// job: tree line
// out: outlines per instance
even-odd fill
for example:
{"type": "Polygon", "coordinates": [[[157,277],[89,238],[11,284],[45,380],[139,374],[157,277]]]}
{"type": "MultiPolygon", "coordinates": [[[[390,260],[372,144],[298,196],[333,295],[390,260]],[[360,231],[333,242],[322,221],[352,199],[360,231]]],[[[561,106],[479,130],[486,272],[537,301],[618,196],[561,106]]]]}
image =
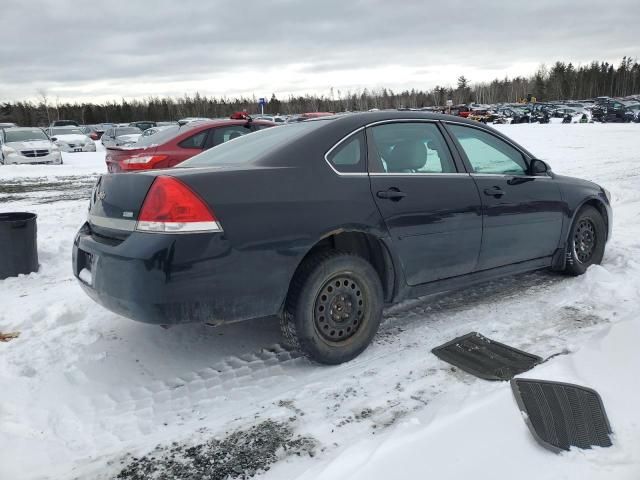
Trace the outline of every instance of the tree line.
{"type": "MultiPolygon", "coordinates": [[[[317,111],[336,112],[397,108],[416,108],[442,106],[450,99],[455,104],[475,102],[484,103],[519,102],[531,95],[540,101],[589,99],[600,96],[626,96],[640,93],[640,63],[629,57],[624,57],[619,65],[596,61],[576,67],[572,63],[556,62],[550,67],[543,65],[531,76],[499,79],[488,82],[471,84],[467,78],[460,76],[455,87],[437,86],[431,89],[422,90],[412,89],[399,92],[385,88],[373,90],[343,91],[331,88],[328,94],[295,96],[280,100],[273,93],[265,108],[265,113],[282,115],[317,111]]],[[[84,124],[110,122],[117,123],[138,120],[175,120],[186,117],[227,117],[234,112],[245,110],[251,114],[259,111],[258,99],[254,97],[208,97],[198,93],[177,98],[163,97],[150,97],[139,100],[110,101],[102,104],[52,101],[44,91],[38,91],[39,99],[35,101],[0,102],[0,122],[14,122],[20,125],[45,126],[58,119],[72,119],[84,124]]]]}

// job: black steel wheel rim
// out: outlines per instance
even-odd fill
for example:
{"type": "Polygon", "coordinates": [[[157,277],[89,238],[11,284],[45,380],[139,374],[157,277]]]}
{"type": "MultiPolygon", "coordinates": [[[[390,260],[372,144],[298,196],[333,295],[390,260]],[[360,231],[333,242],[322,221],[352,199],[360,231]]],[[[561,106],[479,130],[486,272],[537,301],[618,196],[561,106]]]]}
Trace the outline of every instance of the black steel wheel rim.
{"type": "Polygon", "coordinates": [[[573,251],[576,258],[580,263],[586,263],[591,259],[596,248],[597,242],[596,230],[593,222],[589,218],[584,218],[579,221],[574,232],[573,241],[573,251]]]}
{"type": "Polygon", "coordinates": [[[359,329],[363,323],[364,313],[367,306],[363,289],[359,281],[351,275],[341,274],[327,281],[320,290],[316,298],[314,312],[314,324],[319,334],[326,340],[333,343],[342,342],[352,337],[359,329]]]}

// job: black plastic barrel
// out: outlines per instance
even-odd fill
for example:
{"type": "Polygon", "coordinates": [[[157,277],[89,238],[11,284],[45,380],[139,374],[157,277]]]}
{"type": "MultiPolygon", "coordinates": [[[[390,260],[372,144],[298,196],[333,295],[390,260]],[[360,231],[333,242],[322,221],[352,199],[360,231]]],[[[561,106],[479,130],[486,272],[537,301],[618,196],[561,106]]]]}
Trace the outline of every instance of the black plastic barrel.
{"type": "Polygon", "coordinates": [[[38,271],[37,236],[37,215],[29,212],[12,212],[8,213],[0,213],[0,279],[38,271]]]}

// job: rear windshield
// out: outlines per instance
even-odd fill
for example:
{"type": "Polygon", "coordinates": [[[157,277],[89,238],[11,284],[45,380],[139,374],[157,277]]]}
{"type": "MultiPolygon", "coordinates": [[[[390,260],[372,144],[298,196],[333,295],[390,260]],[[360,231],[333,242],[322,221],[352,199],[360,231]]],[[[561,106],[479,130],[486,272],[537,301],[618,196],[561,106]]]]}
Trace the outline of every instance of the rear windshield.
{"type": "Polygon", "coordinates": [[[137,145],[147,146],[150,145],[158,145],[162,144],[171,139],[180,133],[184,132],[184,129],[181,130],[179,126],[175,125],[167,128],[163,128],[152,135],[142,137],[138,140],[137,145]]]}
{"type": "Polygon", "coordinates": [[[251,163],[257,160],[275,148],[295,140],[325,125],[327,121],[310,121],[263,129],[257,132],[239,137],[210,149],[181,163],[178,167],[196,167],[251,163]]]}
{"type": "Polygon", "coordinates": [[[139,128],[135,127],[120,127],[116,128],[116,135],[118,136],[122,135],[135,134],[141,134],[142,132],[139,128]]]}
{"type": "Polygon", "coordinates": [[[50,129],[51,135],[72,135],[70,134],[79,135],[83,135],[84,133],[81,129],[77,128],[68,128],[64,127],[66,128],[52,128],[50,129]]]}
{"type": "Polygon", "coordinates": [[[5,141],[8,143],[13,142],[17,142],[33,140],[47,140],[48,138],[45,133],[40,129],[22,130],[16,130],[12,131],[7,129],[5,132],[5,141]]]}

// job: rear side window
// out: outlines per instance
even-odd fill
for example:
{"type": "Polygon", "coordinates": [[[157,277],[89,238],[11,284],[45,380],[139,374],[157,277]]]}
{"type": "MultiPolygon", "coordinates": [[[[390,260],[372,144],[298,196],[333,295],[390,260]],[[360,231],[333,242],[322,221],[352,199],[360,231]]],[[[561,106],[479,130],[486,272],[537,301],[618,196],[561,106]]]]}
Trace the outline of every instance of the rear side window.
{"type": "Polygon", "coordinates": [[[236,125],[234,126],[224,127],[220,127],[213,129],[213,139],[212,146],[218,145],[224,143],[228,141],[242,136],[252,132],[250,125],[236,125]]]}
{"type": "Polygon", "coordinates": [[[524,175],[527,169],[527,165],[521,153],[506,142],[491,134],[475,128],[458,125],[449,124],[449,127],[462,147],[474,173],[487,174],[507,174],[524,175]]]}
{"type": "Polygon", "coordinates": [[[202,149],[205,140],[208,132],[208,130],[204,130],[184,140],[178,145],[183,148],[193,148],[202,149]]]}
{"type": "Polygon", "coordinates": [[[456,168],[450,152],[445,140],[437,126],[433,123],[421,122],[399,122],[370,127],[369,170],[375,173],[402,174],[427,174],[456,173],[456,168]]]}
{"type": "Polygon", "coordinates": [[[362,131],[345,139],[329,152],[327,159],[334,169],[341,173],[362,173],[366,172],[364,156],[365,148],[364,134],[362,131]]]}

